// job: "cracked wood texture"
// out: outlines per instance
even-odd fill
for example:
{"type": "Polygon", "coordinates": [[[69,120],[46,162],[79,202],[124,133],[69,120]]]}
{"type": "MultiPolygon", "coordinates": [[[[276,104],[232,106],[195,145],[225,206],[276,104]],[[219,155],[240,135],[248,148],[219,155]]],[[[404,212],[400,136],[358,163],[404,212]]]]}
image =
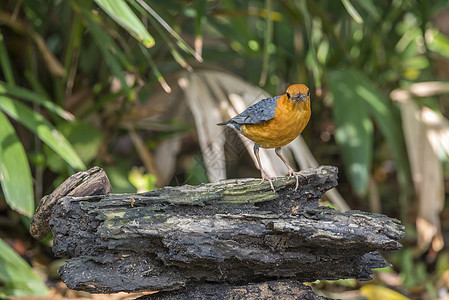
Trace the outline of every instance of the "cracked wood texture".
{"type": "MultiPolygon", "coordinates": [[[[294,191],[295,178],[279,178],[275,181],[276,193],[271,190],[268,183],[260,184],[260,179],[236,179],[194,186],[169,187],[140,194],[102,195],[79,197],[63,197],[53,206],[49,224],[54,237],[53,250],[56,256],[69,258],[58,272],[69,288],[96,293],[131,292],[152,290],[167,291],[180,289],[186,286],[214,282],[218,288],[228,284],[240,284],[281,279],[288,279],[304,282],[329,279],[355,278],[369,281],[372,269],[388,266],[377,251],[394,251],[402,246],[396,241],[404,236],[403,229],[398,220],[382,215],[356,211],[341,212],[327,207],[319,207],[318,202],[326,191],[337,185],[337,168],[329,166],[301,171],[299,190],[294,191]]],[[[39,233],[39,225],[33,229],[39,233]]]]}
{"type": "Polygon", "coordinates": [[[278,280],[259,283],[251,283],[243,285],[219,284],[200,284],[192,286],[188,286],[182,290],[163,292],[139,297],[138,300],[183,300],[187,299],[204,300],[234,300],[238,299],[253,300],[269,299],[292,300],[330,300],[330,298],[320,297],[313,292],[312,288],[294,280],[278,280]]]}

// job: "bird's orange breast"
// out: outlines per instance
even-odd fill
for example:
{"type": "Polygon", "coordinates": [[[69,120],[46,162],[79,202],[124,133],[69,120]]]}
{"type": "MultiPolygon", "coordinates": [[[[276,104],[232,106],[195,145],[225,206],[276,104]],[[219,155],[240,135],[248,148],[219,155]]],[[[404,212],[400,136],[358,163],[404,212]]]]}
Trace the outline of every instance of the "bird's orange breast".
{"type": "Polygon", "coordinates": [[[277,105],[273,119],[262,123],[254,124],[242,125],[242,134],[253,141],[258,144],[263,148],[272,148],[283,147],[295,139],[304,129],[309,121],[311,115],[310,102],[310,98],[305,101],[295,101],[289,99],[284,95],[277,99],[277,105]]]}

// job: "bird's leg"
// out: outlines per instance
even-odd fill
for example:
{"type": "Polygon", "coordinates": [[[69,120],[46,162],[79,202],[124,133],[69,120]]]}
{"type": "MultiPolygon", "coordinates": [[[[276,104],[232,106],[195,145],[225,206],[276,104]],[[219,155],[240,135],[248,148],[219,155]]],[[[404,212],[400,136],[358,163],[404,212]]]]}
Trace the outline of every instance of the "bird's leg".
{"type": "Polygon", "coordinates": [[[263,183],[266,179],[270,184],[271,188],[275,193],[275,190],[272,182],[272,178],[268,177],[262,167],[260,158],[259,153],[259,144],[255,143],[254,148],[254,153],[256,157],[261,174],[262,179],[261,183],[263,183]]]}
{"type": "Polygon", "coordinates": [[[275,152],[277,155],[282,161],[286,166],[288,168],[288,172],[287,174],[289,177],[294,176],[296,179],[296,184],[295,191],[296,191],[299,185],[299,181],[298,177],[301,176],[305,177],[304,176],[294,171],[292,167],[290,166],[282,155],[281,152],[281,147],[279,147],[275,149],[275,152]]]}
{"type": "Polygon", "coordinates": [[[295,172],[291,166],[290,166],[282,155],[281,152],[281,147],[279,147],[275,149],[275,152],[277,155],[282,161],[286,166],[288,169],[288,174],[286,174],[290,177],[295,175],[295,172]]]}

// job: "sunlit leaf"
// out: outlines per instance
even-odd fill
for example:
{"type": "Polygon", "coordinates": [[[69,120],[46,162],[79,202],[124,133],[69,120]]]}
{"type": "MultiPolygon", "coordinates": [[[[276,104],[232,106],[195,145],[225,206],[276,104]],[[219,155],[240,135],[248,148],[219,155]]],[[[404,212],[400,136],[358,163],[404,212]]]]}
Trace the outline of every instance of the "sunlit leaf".
{"type": "Polygon", "coordinates": [[[129,32],[133,36],[144,44],[148,48],[152,47],[155,43],[154,39],[144,26],[139,19],[130,8],[125,1],[121,0],[95,0],[96,3],[112,18],[129,32]]]}
{"type": "Polygon", "coordinates": [[[360,24],[363,23],[363,20],[360,15],[349,0],[341,0],[347,11],[354,21],[360,24]]]}
{"type": "Polygon", "coordinates": [[[444,57],[449,58],[449,38],[445,35],[434,29],[428,29],[425,35],[427,44],[430,50],[431,50],[439,54],[444,57]]]}
{"type": "Polygon", "coordinates": [[[20,297],[29,296],[45,296],[48,292],[47,288],[40,278],[36,275],[27,263],[12,249],[2,240],[0,238],[0,297],[2,298],[10,296],[16,296],[20,297]]]}
{"type": "Polygon", "coordinates": [[[0,109],[13,118],[21,123],[34,133],[45,143],[57,153],[71,166],[75,169],[81,170],[86,168],[84,164],[68,141],[47,121],[43,117],[43,116],[33,111],[23,104],[8,97],[2,96],[0,94],[0,109]]]}
{"type": "Polygon", "coordinates": [[[5,196],[6,201],[11,208],[26,216],[31,217],[34,211],[34,200],[31,176],[30,170],[26,154],[24,149],[16,134],[14,129],[5,115],[0,110],[0,181],[3,193],[5,196]]]}
{"type": "Polygon", "coordinates": [[[157,187],[155,185],[157,180],[156,176],[153,174],[144,174],[138,170],[136,169],[135,169],[130,171],[128,178],[129,182],[136,188],[138,193],[145,192],[152,190],[153,190],[157,187]]]}

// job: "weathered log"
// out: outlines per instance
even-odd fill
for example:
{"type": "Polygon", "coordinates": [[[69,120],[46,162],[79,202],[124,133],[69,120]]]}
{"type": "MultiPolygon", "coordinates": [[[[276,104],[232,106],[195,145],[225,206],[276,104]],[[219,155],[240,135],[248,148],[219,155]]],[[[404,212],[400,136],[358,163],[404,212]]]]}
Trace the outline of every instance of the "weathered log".
{"type": "Polygon", "coordinates": [[[320,297],[312,292],[312,288],[294,280],[278,280],[259,283],[252,283],[243,285],[219,284],[203,284],[192,286],[188,286],[184,289],[175,291],[161,292],[155,294],[147,295],[138,298],[138,300],[182,300],[186,299],[205,300],[230,300],[239,299],[252,300],[271,299],[294,300],[300,299],[303,300],[325,300],[330,298],[320,297]]]}
{"type": "Polygon", "coordinates": [[[59,199],[65,196],[70,196],[75,197],[79,196],[100,195],[109,194],[112,190],[109,180],[104,171],[104,170],[98,167],[94,167],[84,172],[79,172],[69,177],[50,194],[43,197],[40,202],[32,221],[30,228],[30,232],[33,237],[37,239],[42,239],[51,232],[49,225],[49,222],[53,208],[59,199]]]}
{"type": "Polygon", "coordinates": [[[303,282],[325,279],[355,278],[368,281],[373,269],[388,266],[376,250],[393,251],[402,247],[397,241],[405,235],[399,221],[382,215],[356,211],[341,212],[327,207],[319,207],[318,202],[324,192],[337,185],[337,171],[335,167],[324,166],[319,168],[301,171],[299,190],[294,191],[295,179],[279,178],[275,181],[276,193],[271,192],[269,184],[259,184],[260,179],[237,179],[196,186],[169,187],[141,194],[111,195],[60,198],[51,210],[50,226],[54,236],[53,249],[56,256],[70,257],[58,272],[69,288],[97,293],[109,293],[121,291],[174,290],[182,288],[189,284],[201,284],[209,282],[238,284],[273,280],[282,278],[293,279],[303,282]]]}

